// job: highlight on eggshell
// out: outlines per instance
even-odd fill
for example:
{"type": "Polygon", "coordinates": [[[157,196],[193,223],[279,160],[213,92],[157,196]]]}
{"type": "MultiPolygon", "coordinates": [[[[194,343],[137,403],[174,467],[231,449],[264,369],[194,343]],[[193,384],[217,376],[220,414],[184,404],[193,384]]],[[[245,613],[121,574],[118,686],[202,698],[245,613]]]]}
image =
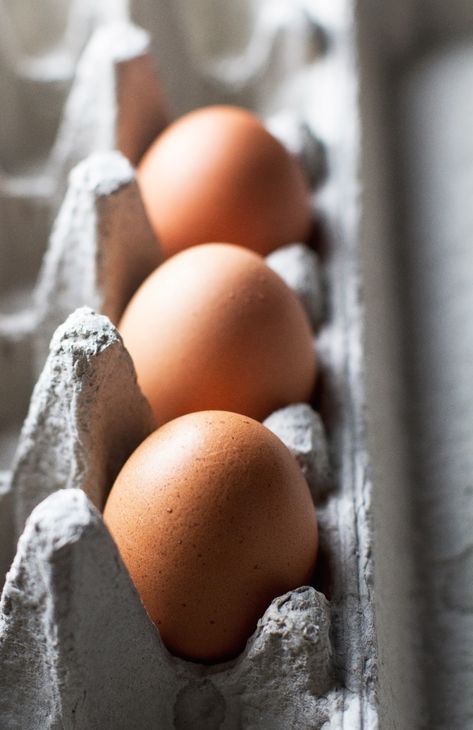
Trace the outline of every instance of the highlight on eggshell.
{"type": "Polygon", "coordinates": [[[314,387],[317,369],[312,331],[306,312],[294,293],[277,274],[272,271],[258,254],[232,244],[214,243],[190,248],[167,260],[146,279],[130,301],[119,324],[119,330],[135,365],[139,385],[150,403],[158,425],[187,413],[205,410],[229,410],[262,420],[275,410],[291,403],[309,401],[314,387]]]}
{"type": "Polygon", "coordinates": [[[318,546],[317,518],[307,483],[294,457],[280,440],[259,422],[241,415],[227,412],[209,411],[183,416],[161,427],[147,438],[130,457],[115,481],[104,510],[104,519],[149,615],[158,628],[165,644],[175,655],[199,662],[219,662],[237,655],[255,629],[258,620],[274,598],[309,582],[314,569],[318,546]]]}
{"type": "Polygon", "coordinates": [[[282,245],[297,241],[306,242],[311,231],[312,219],[309,184],[299,163],[276,138],[269,133],[258,118],[245,109],[228,106],[212,106],[195,110],[178,119],[159,136],[144,156],[138,168],[138,181],[146,211],[165,256],[170,256],[188,247],[212,241],[224,241],[241,245],[265,255],[282,245]]]}

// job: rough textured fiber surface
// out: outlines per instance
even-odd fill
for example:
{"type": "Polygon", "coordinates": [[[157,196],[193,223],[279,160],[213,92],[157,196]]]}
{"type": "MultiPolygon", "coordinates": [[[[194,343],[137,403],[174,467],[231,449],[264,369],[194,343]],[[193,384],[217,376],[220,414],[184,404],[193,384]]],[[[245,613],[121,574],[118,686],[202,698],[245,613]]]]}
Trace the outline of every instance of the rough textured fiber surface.
{"type": "Polygon", "coordinates": [[[118,151],[92,155],[73,169],[66,197],[56,220],[35,293],[38,321],[35,339],[37,363],[42,367],[51,334],[72,310],[81,305],[86,304],[104,313],[117,323],[127,303],[144,278],[158,265],[161,259],[157,242],[148,224],[130,163],[118,151]]]}
{"type": "Polygon", "coordinates": [[[49,358],[33,393],[30,410],[22,431],[18,450],[12,467],[11,486],[15,496],[17,535],[21,532],[26,518],[34,506],[56,489],[73,485],[83,489],[98,509],[102,509],[108,493],[119,470],[132,451],[146,438],[153,428],[153,421],[149,406],[138,388],[132,362],[122,343],[117,331],[106,318],[84,308],[76,310],[56,332],[51,343],[49,358]]]}
{"type": "Polygon", "coordinates": [[[323,292],[319,261],[316,253],[306,245],[294,243],[281,247],[269,255],[266,259],[267,263],[277,274],[281,276],[296,293],[304,305],[315,330],[319,327],[323,318],[323,292]]]}
{"type": "Polygon", "coordinates": [[[322,727],[313,724],[315,697],[326,692],[332,683],[328,604],[323,595],[307,587],[274,600],[260,621],[242,656],[231,666],[207,668],[173,659],[162,645],[158,633],[149,620],[98,512],[94,509],[81,490],[59,490],[40,504],[30,516],[2,595],[0,626],[0,718],[8,728],[103,727],[115,728],[148,727],[204,728],[273,727],[301,726],[322,727]],[[290,706],[280,684],[290,682],[298,698],[297,706],[290,706]]]}
{"type": "MultiPolygon", "coordinates": [[[[34,727],[34,702],[44,727],[116,726],[126,717],[128,726],[146,727],[147,717],[167,728],[306,728],[376,727],[377,660],[373,619],[370,495],[364,434],[360,317],[357,270],[357,128],[352,6],[350,0],[282,4],[274,0],[238,5],[250,19],[246,27],[230,22],[232,3],[223,2],[220,33],[210,32],[217,8],[203,0],[189,4],[181,0],[194,24],[180,26],[189,36],[186,51],[196,64],[184,82],[198,78],[199,102],[222,100],[249,105],[266,116],[286,107],[297,108],[302,120],[293,150],[306,150],[307,167],[314,158],[314,140],[322,139],[329,173],[313,199],[327,232],[327,245],[320,263],[327,286],[323,320],[318,339],[324,373],[322,415],[328,427],[336,488],[318,504],[322,548],[321,585],[330,597],[332,619],[329,649],[327,600],[309,588],[274,601],[243,655],[231,666],[205,668],[183,664],[163,652],[123,571],[100,520],[80,491],[53,494],[33,513],[5,586],[2,632],[2,713],[13,726],[34,727]],[[128,597],[134,627],[122,629],[115,590],[128,597]],[[123,674],[119,658],[130,651],[132,672],[123,674]],[[320,26],[331,40],[326,55],[321,57],[320,26]],[[101,682],[108,670],[118,678],[105,688],[101,682]],[[221,39],[230,44],[231,52],[217,46],[221,39]],[[101,652],[95,625],[99,626],[104,648],[101,652]],[[122,716],[111,707],[114,699],[123,710],[122,716]],[[101,714],[99,698],[112,720],[101,714]],[[41,684],[43,696],[33,701],[41,684]]],[[[49,277],[49,302],[60,301],[62,281],[74,282],[74,266],[81,267],[92,301],[70,300],[71,308],[84,303],[101,307],[95,253],[102,210],[107,222],[101,252],[145,226],[139,202],[126,223],[114,201],[127,187],[127,167],[117,161],[94,175],[86,165],[76,176],[78,205],[85,201],[83,228],[78,237],[70,236],[72,246],[85,233],[84,259],[76,263],[69,249],[46,260],[43,271],[62,271],[61,277],[49,277]]],[[[83,54],[77,83],[73,82],[64,130],[77,124],[78,147],[58,156],[69,162],[94,150],[97,143],[110,149],[119,144],[117,117],[117,64],[143,56],[139,30],[122,26],[116,32],[127,49],[109,43],[113,58],[108,66],[96,37],[83,54]],[[83,128],[77,116],[78,99],[90,100],[100,87],[111,105],[101,110],[100,128],[92,129],[96,118],[92,108],[83,128]],[[104,60],[104,76],[95,73],[98,60],[104,60]]],[[[81,441],[107,413],[114,422],[106,386],[85,411],[70,411],[58,398],[51,410],[63,423],[73,467],[57,470],[62,486],[82,486],[81,441]]],[[[85,362],[92,367],[69,368],[81,338],[80,325],[61,355],[72,374],[72,391],[83,381],[86,396],[96,373],[104,376],[113,346],[96,353],[87,336],[85,362]]],[[[166,2],[152,12],[150,3],[134,2],[130,9],[143,17],[155,43],[166,28],[176,28],[177,11],[166,2]]],[[[320,291],[301,280],[300,247],[280,269],[303,292],[313,291],[306,305],[319,316],[320,291]]],[[[305,441],[311,441],[315,426],[308,416],[304,433],[299,420],[287,440],[308,466],[305,441]]],[[[115,312],[126,297],[120,270],[122,253],[104,267],[113,284],[115,312]]],[[[25,470],[23,495],[32,507],[36,499],[35,470],[25,470]]],[[[101,470],[109,454],[106,443],[90,438],[91,464],[100,450],[101,470]]],[[[40,186],[34,177],[16,187],[29,201],[40,186]]],[[[68,232],[75,206],[69,202],[58,230],[68,232]]],[[[13,510],[17,491],[4,492],[1,505],[13,510]]],[[[35,320],[31,320],[22,342],[35,342],[35,320]]],[[[280,136],[294,137],[294,124],[286,118],[280,136]]],[[[20,445],[19,454],[37,459],[25,440],[20,445]]],[[[1,320],[0,330],[12,334],[16,322],[1,320]]],[[[36,394],[30,412],[42,418],[36,394]]],[[[132,94],[120,95],[120,111],[132,94]]],[[[150,130],[131,119],[133,129],[150,130]]],[[[43,472],[40,488],[49,493],[43,472]]],[[[4,358],[13,373],[11,353],[4,358]]],[[[39,392],[47,395],[52,379],[39,392]]]]}
{"type": "Polygon", "coordinates": [[[314,502],[318,502],[321,498],[333,484],[331,474],[327,444],[324,427],[319,415],[307,404],[303,403],[289,406],[273,413],[264,421],[264,425],[277,435],[295,456],[302,470],[311,489],[314,502]]]}

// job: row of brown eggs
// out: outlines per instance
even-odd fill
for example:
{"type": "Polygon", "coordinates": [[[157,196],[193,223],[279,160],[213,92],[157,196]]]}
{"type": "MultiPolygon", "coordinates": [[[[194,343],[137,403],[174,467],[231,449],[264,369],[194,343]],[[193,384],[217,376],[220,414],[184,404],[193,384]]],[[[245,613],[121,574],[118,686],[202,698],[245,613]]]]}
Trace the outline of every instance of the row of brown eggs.
{"type": "Polygon", "coordinates": [[[153,410],[158,428],[134,453],[119,474],[105,507],[104,517],[144,604],[170,651],[187,659],[209,662],[226,660],[240,652],[271,599],[310,580],[317,553],[317,522],[309,490],[297,463],[282,442],[259,422],[279,407],[310,398],[317,374],[310,324],[305,311],[293,292],[264,262],[261,256],[284,244],[308,238],[311,222],[309,188],[296,161],[253,115],[243,109],[211,106],[194,112],[173,123],[156,141],[139,165],[138,178],[147,213],[167,260],[143,283],[130,302],[118,327],[134,362],[139,383],[153,410]]]}

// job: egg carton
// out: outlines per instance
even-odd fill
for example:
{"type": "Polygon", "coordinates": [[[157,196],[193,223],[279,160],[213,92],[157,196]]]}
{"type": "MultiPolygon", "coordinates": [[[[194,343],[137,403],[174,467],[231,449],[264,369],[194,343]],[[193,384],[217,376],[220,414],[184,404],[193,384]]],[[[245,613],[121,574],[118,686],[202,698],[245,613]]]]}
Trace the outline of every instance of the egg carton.
{"type": "MultiPolygon", "coordinates": [[[[54,333],[47,362],[35,388],[11,469],[0,477],[1,571],[9,569],[1,603],[0,644],[0,716],[5,727],[139,727],[200,728],[375,727],[377,723],[377,653],[372,582],[371,498],[364,436],[360,306],[357,292],[356,207],[357,119],[352,5],[346,0],[326,4],[292,3],[279,15],[276,1],[253,6],[264,53],[257,59],[251,42],[239,62],[247,71],[237,84],[232,58],[207,65],[197,83],[203,101],[251,102],[262,114],[296,106],[297,113],[274,114],[268,124],[300,158],[315,181],[323,171],[320,137],[327,154],[327,178],[317,193],[317,211],[326,231],[322,263],[324,287],[319,284],[317,256],[299,243],[271,254],[267,261],[299,294],[318,330],[318,350],[323,372],[320,406],[330,437],[333,479],[329,479],[321,420],[306,403],[273,414],[266,422],[294,452],[310,483],[318,507],[322,559],[317,580],[327,595],[306,586],[274,600],[241,655],[235,662],[208,668],[170,657],[146,615],[99,514],[114,477],[129,454],[151,429],[148,407],[138,389],[131,362],[113,325],[138,284],[159,262],[159,250],[147,223],[131,166],[119,152],[90,156],[74,169],[33,294],[34,308],[0,318],[4,420],[15,425],[25,410],[32,384],[41,368],[51,333],[75,307],[86,304],[108,317],[80,308],[54,333]],[[272,78],[275,66],[302,37],[305,51],[287,76],[272,78]],[[325,102],[314,108],[306,89],[325,102]],[[339,122],[341,108],[350,115],[350,125],[339,122]],[[324,50],[322,27],[329,44],[324,50]]],[[[148,36],[132,25],[99,28],[82,54],[69,93],[57,142],[61,163],[49,175],[59,191],[48,199],[47,217],[53,214],[71,164],[98,148],[119,149],[135,161],[167,117],[148,51],[148,36]],[[150,98],[157,127],[149,126],[148,107],[130,109],[127,99],[150,98]]],[[[162,37],[169,13],[174,30],[176,17],[165,2],[156,19],[146,3],[131,3],[131,10],[145,20],[152,37],[162,37]]],[[[31,179],[6,179],[3,196],[18,217],[18,190],[32,202],[31,179]]]]}
{"type": "MultiPolygon", "coordinates": [[[[137,386],[133,366],[110,319],[83,308],[72,314],[54,334],[47,363],[35,388],[11,472],[2,498],[2,568],[7,568],[17,539],[30,515],[3,593],[0,654],[3,666],[8,667],[0,705],[8,726],[52,726],[74,716],[77,726],[141,726],[151,726],[151,718],[160,718],[164,727],[181,726],[176,718],[188,716],[204,727],[207,720],[208,691],[221,708],[218,715],[231,728],[244,717],[245,727],[258,726],[253,714],[271,726],[327,716],[324,701],[315,711],[313,693],[322,694],[333,685],[332,651],[329,639],[330,619],[326,597],[310,588],[276,599],[268,609],[257,632],[236,665],[221,671],[197,669],[171,658],[159,643],[98,513],[122,463],[153,428],[149,407],[137,386]],[[46,661],[43,650],[37,667],[31,656],[32,648],[50,642],[46,616],[53,611],[55,632],[70,634],[72,617],[90,613],[91,601],[69,565],[45,580],[45,574],[55,562],[56,551],[79,542],[86,555],[94,543],[89,529],[93,523],[109,545],[99,579],[86,567],[84,580],[99,581],[108,600],[98,597],[94,622],[109,621],[107,605],[121,603],[126,617],[142,613],[135,627],[141,639],[134,650],[140,657],[153,655],[161,668],[159,675],[144,661],[140,683],[146,687],[149,671],[155,679],[146,698],[130,683],[129,694],[118,689],[132,668],[127,661],[124,678],[116,678],[113,668],[124,663],[113,651],[107,651],[108,669],[94,666],[95,639],[91,639],[92,628],[74,629],[74,649],[49,659],[55,667],[52,674],[42,666],[46,661]],[[95,687],[97,674],[107,676],[113,690],[109,694],[110,706],[87,689],[87,701],[80,699],[90,677],[95,687]],[[281,675],[297,689],[297,703],[289,703],[288,689],[280,686],[276,702],[271,688],[281,675]],[[48,603],[47,596],[76,608],[58,616],[48,603]],[[44,694],[46,682],[50,693],[59,695],[61,701],[41,703],[37,692],[44,694]],[[135,607],[127,607],[122,581],[116,581],[117,564],[135,607]],[[84,494],[80,508],[75,488],[80,487],[84,494]],[[69,513],[70,533],[65,529],[64,512],[69,513]],[[38,511],[44,516],[31,532],[38,511]],[[115,576],[107,586],[103,575],[115,576]],[[189,684],[189,700],[182,699],[189,684]],[[148,646],[150,633],[155,636],[152,646],[148,646]],[[209,672],[213,679],[201,684],[209,672]],[[80,697],[74,695],[75,687],[80,687],[80,697]],[[19,640],[23,648],[19,654],[16,648],[19,640]],[[47,557],[41,545],[47,541],[47,557]],[[77,672],[76,683],[68,678],[77,672]],[[29,708],[19,715],[18,707],[29,708]],[[66,673],[64,682],[57,677],[66,673]]],[[[267,419],[267,425],[282,438],[297,457],[318,501],[330,482],[323,426],[311,407],[302,403],[275,413],[267,419]]],[[[122,245],[123,207],[114,201],[111,215],[116,225],[94,226],[94,231],[107,230],[105,238],[93,233],[94,243],[76,252],[93,281],[98,281],[101,267],[113,275],[109,285],[120,302],[126,299],[120,289],[129,290],[133,270],[128,266],[128,278],[120,282],[105,255],[122,245]]],[[[90,180],[100,183],[94,190],[100,201],[103,188],[110,203],[112,184],[106,173],[116,180],[116,172],[125,169],[130,176],[123,195],[136,188],[131,167],[118,153],[93,156],[79,165],[71,174],[71,186],[59,218],[70,209],[70,196],[77,188],[91,196],[90,180]]],[[[307,288],[308,261],[316,274],[314,254],[297,243],[271,255],[273,268],[289,262],[293,279],[300,268],[300,290],[312,300],[312,312],[316,311],[317,280],[311,282],[312,298],[307,288]]],[[[128,207],[127,238],[147,223],[142,207],[128,207]]],[[[113,647],[125,633],[123,623],[116,621],[107,640],[113,647]]],[[[109,220],[105,205],[100,214],[109,220]]],[[[130,647],[120,649],[130,657],[130,647]]],[[[79,557],[81,564],[91,559],[79,557]]]]}
{"type": "MultiPolygon", "coordinates": [[[[153,727],[157,720],[167,727],[228,727],[257,727],[261,720],[268,726],[281,727],[316,716],[314,695],[322,695],[333,685],[328,604],[323,595],[307,587],[274,600],[240,658],[228,667],[201,668],[172,658],[161,644],[157,630],[151,625],[99,514],[120,465],[153,428],[149,406],[137,386],[133,366],[117,332],[108,318],[80,308],[55,332],[47,365],[37,384],[12,473],[10,493],[17,534],[28,520],[3,592],[0,657],[7,668],[0,704],[7,726],[31,727],[73,723],[78,727],[153,727]],[[107,697],[98,677],[106,678],[107,697]]],[[[320,422],[307,404],[273,414],[268,423],[275,430],[290,427],[293,449],[306,462],[317,443],[318,463],[311,459],[311,484],[318,491],[326,485],[327,464],[320,432],[320,422]]]]}

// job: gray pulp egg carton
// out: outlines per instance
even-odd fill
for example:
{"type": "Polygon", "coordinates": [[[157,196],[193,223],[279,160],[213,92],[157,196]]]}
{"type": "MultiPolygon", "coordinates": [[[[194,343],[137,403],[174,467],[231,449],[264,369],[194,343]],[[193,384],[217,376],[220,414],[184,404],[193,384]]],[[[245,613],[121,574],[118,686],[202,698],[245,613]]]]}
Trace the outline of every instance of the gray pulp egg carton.
{"type": "MultiPolygon", "coordinates": [[[[1,242],[7,266],[12,237],[23,260],[34,237],[44,235],[53,216],[57,215],[36,283],[31,284],[24,312],[0,315],[1,393],[8,454],[0,480],[1,573],[8,571],[0,608],[0,724],[1,728],[91,727],[130,728],[365,728],[378,726],[377,636],[374,623],[372,509],[365,439],[361,313],[357,251],[357,170],[358,130],[353,13],[349,0],[328,3],[289,3],[284,10],[276,0],[240,6],[252,16],[253,35],[234,57],[222,57],[195,32],[194,45],[179,45],[188,30],[185,12],[179,22],[172,4],[130,3],[130,14],[150,31],[154,56],[167,68],[178,69],[176,84],[170,72],[167,90],[172,107],[181,111],[194,102],[186,96],[185,81],[203,104],[219,100],[250,104],[269,119],[269,125],[301,159],[315,181],[322,169],[320,138],[326,151],[327,173],[314,199],[326,233],[322,262],[308,247],[295,243],[270,255],[268,262],[301,297],[318,332],[317,343],[322,372],[321,411],[329,433],[330,475],[322,420],[307,404],[293,405],[270,416],[266,422],[292,450],[308,478],[318,510],[322,555],[319,592],[307,586],[272,601],[239,659],[210,668],[178,660],[167,652],[142,606],[100,516],[106,495],[125,459],[152,429],[149,407],[137,387],[133,366],[114,326],[134,289],[159,262],[158,248],[147,222],[128,158],[134,163],[165,122],[167,112],[148,52],[147,34],[127,23],[107,23],[96,30],[80,55],[75,75],[54,90],[51,78],[42,79],[62,114],[55,140],[46,153],[41,175],[29,170],[1,173],[1,201],[11,220],[1,242]],[[11,447],[19,423],[28,411],[16,450],[11,447]],[[177,46],[172,53],[167,28],[177,46]],[[28,408],[30,390],[39,376],[28,408]]],[[[21,75],[11,84],[29,99],[34,92],[21,75]]],[[[232,38],[231,6],[224,4],[230,16],[225,33],[232,38]]],[[[19,269],[1,272],[14,280],[19,269]]],[[[203,22],[194,6],[195,22],[203,22]]]]}

